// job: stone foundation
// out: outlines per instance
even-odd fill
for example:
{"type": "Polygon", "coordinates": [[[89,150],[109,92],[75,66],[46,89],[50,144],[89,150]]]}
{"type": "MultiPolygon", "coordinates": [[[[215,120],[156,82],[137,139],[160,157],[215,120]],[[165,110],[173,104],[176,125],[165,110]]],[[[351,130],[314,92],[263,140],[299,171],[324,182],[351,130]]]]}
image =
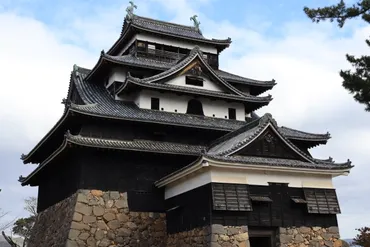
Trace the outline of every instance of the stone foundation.
{"type": "Polygon", "coordinates": [[[32,230],[30,240],[27,246],[30,247],[64,247],[66,244],[72,221],[74,210],[76,203],[77,194],[74,195],[52,206],[40,213],[37,216],[34,228],[32,230]]]}
{"type": "Polygon", "coordinates": [[[167,238],[167,247],[190,247],[195,246],[199,247],[204,246],[208,246],[209,232],[209,227],[199,227],[201,228],[196,228],[191,230],[173,234],[169,234],[167,238]]]}
{"type": "Polygon", "coordinates": [[[339,231],[338,227],[331,227],[327,228],[317,227],[292,227],[290,228],[280,228],[278,238],[281,247],[318,247],[322,246],[333,247],[342,247],[342,240],[340,240],[339,231]]]}
{"type": "Polygon", "coordinates": [[[127,193],[120,193],[115,191],[105,192],[94,190],[81,190],[78,194],[70,232],[69,233],[67,247],[87,246],[92,247],[111,247],[116,246],[139,247],[160,247],[165,246],[166,240],[166,231],[165,214],[142,212],[130,212],[128,208],[127,193]]]}
{"type": "Polygon", "coordinates": [[[196,228],[192,230],[168,235],[167,247],[228,247],[249,247],[249,241],[248,228],[243,226],[244,227],[234,227],[218,225],[213,225],[206,227],[196,228]]]}
{"type": "Polygon", "coordinates": [[[28,247],[79,247],[83,246],[96,247],[111,247],[115,246],[128,247],[165,247],[167,242],[165,214],[142,212],[130,212],[128,208],[127,193],[120,193],[116,191],[105,192],[97,190],[79,190],[76,194],[50,207],[39,214],[28,247]]]}

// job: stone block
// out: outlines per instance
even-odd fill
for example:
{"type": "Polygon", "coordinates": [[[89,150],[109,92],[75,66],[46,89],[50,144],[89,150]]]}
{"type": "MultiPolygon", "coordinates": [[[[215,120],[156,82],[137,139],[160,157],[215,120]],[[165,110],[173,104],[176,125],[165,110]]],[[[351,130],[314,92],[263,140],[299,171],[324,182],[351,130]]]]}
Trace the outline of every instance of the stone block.
{"type": "Polygon", "coordinates": [[[287,229],[282,227],[279,227],[279,234],[287,234],[287,229]]]}
{"type": "Polygon", "coordinates": [[[324,242],[325,246],[329,247],[333,247],[333,242],[328,240],[327,240],[325,241],[324,242]]]}
{"type": "Polygon", "coordinates": [[[104,220],[107,222],[108,222],[115,219],[116,218],[115,214],[111,213],[107,213],[103,215],[104,220]]]}
{"type": "Polygon", "coordinates": [[[294,239],[295,244],[296,243],[300,243],[304,242],[304,239],[302,235],[298,234],[297,234],[294,239]]]}
{"type": "Polygon", "coordinates": [[[86,232],[84,232],[80,234],[78,238],[82,240],[86,240],[90,237],[90,233],[86,232]]]}
{"type": "Polygon", "coordinates": [[[93,208],[93,214],[96,216],[103,216],[105,211],[106,210],[102,207],[100,206],[96,206],[94,207],[93,208]]]}
{"type": "Polygon", "coordinates": [[[234,235],[241,233],[241,230],[237,228],[233,227],[231,227],[227,229],[227,233],[229,236],[234,235]]]}
{"type": "Polygon", "coordinates": [[[106,247],[110,246],[111,242],[109,239],[102,239],[99,244],[98,246],[101,247],[106,247]]]}
{"type": "Polygon", "coordinates": [[[311,228],[307,227],[300,227],[299,230],[300,233],[307,234],[311,232],[311,228]]]}
{"type": "Polygon", "coordinates": [[[333,245],[335,247],[342,247],[343,245],[343,244],[342,240],[339,239],[335,241],[333,245]]]}
{"type": "Polygon", "coordinates": [[[79,193],[77,196],[77,202],[79,202],[87,204],[88,202],[87,196],[85,194],[79,193]]]}
{"type": "Polygon", "coordinates": [[[87,205],[83,204],[84,203],[77,202],[76,204],[75,211],[84,215],[91,215],[92,212],[92,208],[87,205]]]}
{"type": "Polygon", "coordinates": [[[242,233],[234,236],[235,240],[239,241],[237,242],[247,241],[249,239],[249,235],[248,232],[244,232],[246,233],[242,233]]]}
{"type": "Polygon", "coordinates": [[[320,231],[322,228],[320,227],[312,227],[312,230],[316,232],[320,231]]]}
{"type": "Polygon", "coordinates": [[[87,225],[83,223],[72,222],[71,227],[71,229],[80,230],[90,230],[90,227],[87,225]]]}
{"type": "Polygon", "coordinates": [[[69,232],[68,237],[70,240],[74,240],[77,239],[81,232],[80,231],[75,229],[71,229],[69,232]]]}
{"type": "Polygon", "coordinates": [[[211,230],[212,234],[225,234],[227,233],[225,229],[222,225],[217,224],[213,224],[211,227],[211,230]]]}
{"type": "Polygon", "coordinates": [[[78,243],[75,241],[68,240],[66,244],[66,247],[79,247],[78,243]]]}
{"type": "Polygon", "coordinates": [[[329,239],[333,236],[331,234],[325,233],[323,235],[322,233],[322,238],[325,240],[331,240],[329,239]]]}
{"type": "Polygon", "coordinates": [[[219,243],[215,242],[211,242],[210,247],[222,247],[219,243]]]}
{"type": "Polygon", "coordinates": [[[119,221],[123,223],[125,223],[129,221],[129,217],[125,214],[121,213],[119,214],[116,215],[116,216],[119,221]]]}
{"type": "Polygon", "coordinates": [[[103,195],[103,191],[99,190],[91,190],[91,194],[96,197],[102,197],[103,195]]]}
{"type": "Polygon", "coordinates": [[[86,224],[90,224],[96,222],[96,220],[97,220],[95,216],[92,216],[87,215],[83,216],[83,222],[86,224]]]}
{"type": "Polygon", "coordinates": [[[110,199],[117,200],[120,198],[120,195],[118,191],[111,191],[109,195],[110,199]]]}
{"type": "Polygon", "coordinates": [[[117,220],[111,220],[113,221],[109,221],[107,224],[109,228],[114,230],[119,228],[120,226],[120,222],[117,220]]]}
{"type": "Polygon", "coordinates": [[[103,230],[107,230],[108,228],[107,224],[102,220],[99,220],[97,223],[97,225],[98,229],[103,230]]]}
{"type": "Polygon", "coordinates": [[[128,208],[128,204],[127,200],[117,200],[115,203],[115,207],[119,208],[117,209],[128,208]]]}
{"type": "Polygon", "coordinates": [[[338,234],[339,234],[339,228],[334,226],[333,227],[329,227],[328,230],[329,233],[338,234]]]}
{"type": "Polygon", "coordinates": [[[105,234],[104,235],[104,231],[100,230],[97,230],[95,234],[95,238],[96,240],[100,240],[104,238],[105,234]]]}
{"type": "Polygon", "coordinates": [[[87,246],[92,247],[96,247],[96,239],[95,241],[94,237],[89,237],[86,242],[87,242],[87,246]]]}
{"type": "Polygon", "coordinates": [[[83,217],[82,214],[75,212],[73,215],[73,221],[79,222],[82,221],[83,217]]]}
{"type": "Polygon", "coordinates": [[[291,242],[293,238],[293,236],[291,235],[284,234],[280,234],[280,243],[282,244],[286,244],[291,242]]]}

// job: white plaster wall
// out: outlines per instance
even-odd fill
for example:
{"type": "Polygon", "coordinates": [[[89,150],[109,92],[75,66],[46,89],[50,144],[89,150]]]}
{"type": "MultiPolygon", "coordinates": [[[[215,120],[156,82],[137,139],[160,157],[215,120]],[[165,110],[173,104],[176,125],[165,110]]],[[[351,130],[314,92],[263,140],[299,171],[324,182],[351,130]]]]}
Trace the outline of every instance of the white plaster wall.
{"type": "Polygon", "coordinates": [[[189,87],[200,89],[204,89],[213,91],[222,92],[224,91],[220,86],[213,82],[208,79],[209,78],[202,77],[203,79],[203,87],[191,85],[186,84],[186,75],[181,75],[165,83],[168,84],[176,85],[180,86],[189,87]]]}
{"type": "MultiPolygon", "coordinates": [[[[159,44],[163,44],[171,46],[184,48],[187,49],[192,49],[197,45],[192,43],[184,41],[172,40],[168,38],[157,37],[147,34],[137,34],[133,36],[133,37],[123,48],[118,55],[122,55],[125,50],[137,39],[138,40],[146,41],[159,44]]],[[[217,54],[217,50],[214,46],[210,45],[209,46],[205,45],[202,45],[198,44],[199,48],[200,47],[201,51],[208,53],[217,54]]]]}
{"type": "MultiPolygon", "coordinates": [[[[171,112],[175,112],[177,109],[177,113],[181,113],[185,114],[187,110],[188,101],[194,97],[187,96],[179,96],[175,94],[169,93],[160,93],[155,91],[147,90],[142,90],[139,95],[135,102],[140,108],[151,109],[151,98],[155,97],[160,99],[160,111],[163,107],[163,111],[171,112]]],[[[217,100],[212,101],[208,98],[198,98],[202,103],[205,116],[213,117],[218,118],[228,118],[228,108],[236,108],[236,119],[241,121],[245,121],[245,108],[243,104],[237,103],[229,103],[225,101],[217,100]]]]}
{"type": "Polygon", "coordinates": [[[329,175],[321,175],[301,174],[285,172],[273,172],[249,170],[232,169],[226,169],[212,167],[208,168],[204,168],[194,174],[189,175],[177,182],[166,186],[165,191],[165,197],[166,199],[194,189],[203,185],[213,182],[219,183],[240,184],[259,185],[268,186],[268,182],[283,183],[288,183],[288,187],[303,188],[334,188],[332,181],[332,177],[329,175]]]}
{"type": "Polygon", "coordinates": [[[173,184],[170,186],[166,187],[165,192],[165,199],[167,199],[186,192],[209,183],[210,180],[211,182],[211,174],[208,170],[207,172],[201,172],[193,174],[193,176],[188,178],[183,179],[183,180],[173,184]]]}
{"type": "Polygon", "coordinates": [[[110,73],[109,76],[108,83],[107,87],[109,87],[114,81],[123,82],[126,80],[127,70],[126,70],[123,68],[113,68],[110,73]]]}

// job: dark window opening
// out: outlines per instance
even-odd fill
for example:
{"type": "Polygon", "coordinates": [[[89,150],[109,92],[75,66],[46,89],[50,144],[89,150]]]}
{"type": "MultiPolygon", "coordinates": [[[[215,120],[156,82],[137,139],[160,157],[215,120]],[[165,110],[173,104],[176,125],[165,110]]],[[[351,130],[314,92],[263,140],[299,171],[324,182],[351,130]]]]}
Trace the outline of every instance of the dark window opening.
{"type": "Polygon", "coordinates": [[[236,109],[234,108],[230,108],[228,109],[229,113],[229,119],[236,119],[236,109]]]}
{"type": "Polygon", "coordinates": [[[187,76],[186,78],[186,82],[184,82],[188,85],[191,85],[196,86],[203,87],[203,79],[201,78],[191,77],[187,76]]]}
{"type": "Polygon", "coordinates": [[[151,98],[151,109],[155,110],[159,110],[159,98],[151,98]]]}
{"type": "Polygon", "coordinates": [[[271,242],[271,237],[267,237],[260,236],[256,237],[250,237],[250,246],[253,247],[272,247],[271,242]]]}
{"type": "Polygon", "coordinates": [[[204,116],[202,104],[199,100],[198,100],[193,99],[188,102],[187,112],[185,113],[189,114],[200,115],[204,116]]]}
{"type": "Polygon", "coordinates": [[[137,50],[140,51],[146,51],[146,43],[144,42],[138,41],[137,44],[137,50]]]}

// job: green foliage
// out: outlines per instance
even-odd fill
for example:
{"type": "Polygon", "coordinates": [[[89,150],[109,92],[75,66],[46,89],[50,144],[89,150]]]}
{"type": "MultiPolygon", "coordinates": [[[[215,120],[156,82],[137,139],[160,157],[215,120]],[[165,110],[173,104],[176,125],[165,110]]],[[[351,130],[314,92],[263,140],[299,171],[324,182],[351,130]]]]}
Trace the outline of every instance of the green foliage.
{"type": "MultiPolygon", "coordinates": [[[[346,57],[348,61],[352,66],[353,70],[340,71],[340,75],[343,79],[342,86],[349,91],[357,102],[365,105],[365,110],[370,112],[370,57],[365,55],[358,58],[347,54],[346,57]]],[[[309,18],[314,22],[318,23],[322,21],[328,20],[332,22],[335,20],[341,29],[347,20],[352,19],[360,16],[366,23],[370,23],[370,0],[363,0],[359,1],[355,4],[348,6],[342,0],[337,4],[326,7],[314,9],[309,9],[308,7],[304,7],[304,11],[309,18]]],[[[370,40],[365,40],[369,47],[370,45],[370,40]]]]}
{"type": "Polygon", "coordinates": [[[354,242],[351,244],[356,245],[357,245],[365,247],[370,247],[370,227],[363,227],[359,229],[355,229],[360,232],[357,235],[353,240],[354,242]]]}
{"type": "Polygon", "coordinates": [[[18,235],[24,238],[24,241],[27,242],[30,236],[32,228],[35,222],[36,218],[36,216],[32,216],[34,215],[31,216],[27,218],[21,218],[19,219],[15,222],[12,230],[14,234],[18,235]]]}

